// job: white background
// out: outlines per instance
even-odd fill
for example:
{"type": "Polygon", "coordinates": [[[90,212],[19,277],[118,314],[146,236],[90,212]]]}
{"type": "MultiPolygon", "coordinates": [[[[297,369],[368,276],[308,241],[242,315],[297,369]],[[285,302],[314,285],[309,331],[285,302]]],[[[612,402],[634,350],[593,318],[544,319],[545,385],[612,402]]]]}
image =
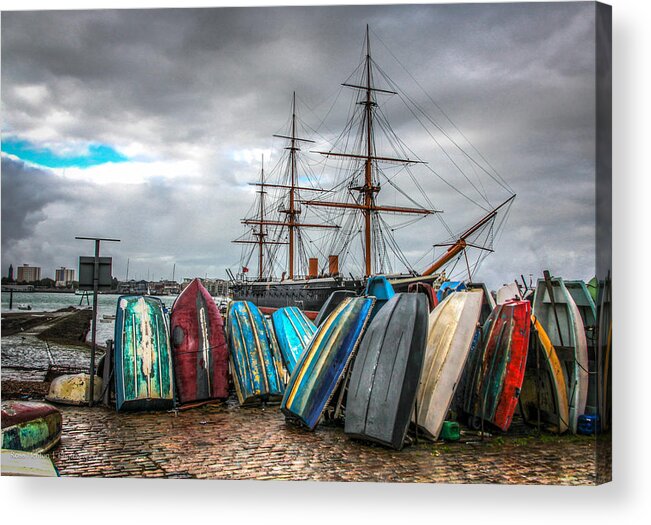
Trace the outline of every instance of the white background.
{"type": "MultiPolygon", "coordinates": [[[[610,0],[613,7],[613,141],[614,151],[613,224],[615,328],[614,335],[614,389],[613,482],[602,487],[470,486],[374,484],[365,483],[225,482],[214,481],[71,479],[48,480],[0,478],[0,514],[4,523],[132,523],[138,520],[149,523],[185,522],[200,519],[211,525],[227,523],[247,524],[257,519],[262,523],[397,523],[527,523],[564,524],[648,522],[651,512],[650,474],[651,421],[648,387],[651,383],[651,324],[649,307],[651,263],[649,256],[651,194],[649,181],[651,173],[646,154],[651,145],[650,121],[651,3],[645,0],[610,0]]],[[[0,0],[1,10],[106,7],[180,7],[221,5],[216,0],[188,2],[154,0],[64,1],[0,0]]],[[[310,2],[228,1],[222,5],[306,4],[310,2]]]]}

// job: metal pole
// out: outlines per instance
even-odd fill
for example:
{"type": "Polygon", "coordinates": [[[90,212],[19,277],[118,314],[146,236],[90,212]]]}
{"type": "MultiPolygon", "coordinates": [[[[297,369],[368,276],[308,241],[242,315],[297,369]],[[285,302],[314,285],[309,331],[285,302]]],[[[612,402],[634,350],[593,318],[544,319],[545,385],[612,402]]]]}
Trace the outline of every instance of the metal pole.
{"type": "Polygon", "coordinates": [[[99,258],[100,240],[95,238],[94,270],[93,279],[93,299],[92,322],[92,334],[91,347],[90,370],[89,395],[89,406],[92,407],[94,399],[94,386],[95,364],[96,342],[96,330],[97,308],[97,304],[99,284],[99,258]]]}
{"type": "Polygon", "coordinates": [[[9,307],[10,310],[13,309],[13,289],[10,289],[9,307]]]}
{"type": "Polygon", "coordinates": [[[91,352],[89,376],[90,376],[89,385],[88,402],[90,407],[93,407],[94,397],[95,354],[96,352],[96,323],[97,319],[99,280],[99,273],[100,261],[99,257],[100,245],[101,240],[116,242],[120,242],[119,239],[102,238],[92,237],[74,237],[79,240],[91,240],[95,242],[94,266],[93,277],[93,303],[91,328],[92,332],[91,339],[91,352]]]}

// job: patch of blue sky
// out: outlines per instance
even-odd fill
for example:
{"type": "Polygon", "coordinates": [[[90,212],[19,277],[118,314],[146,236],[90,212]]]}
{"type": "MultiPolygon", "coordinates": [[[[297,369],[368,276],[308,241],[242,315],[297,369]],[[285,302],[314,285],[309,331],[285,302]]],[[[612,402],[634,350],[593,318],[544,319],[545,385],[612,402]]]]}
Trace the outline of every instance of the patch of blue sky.
{"type": "Polygon", "coordinates": [[[24,140],[10,138],[2,141],[2,151],[15,156],[27,162],[49,168],[85,168],[108,163],[116,163],[128,161],[129,158],[120,153],[110,146],[103,144],[90,144],[86,152],[82,154],[75,153],[71,154],[63,154],[55,152],[48,148],[39,147],[31,142],[24,140]]]}

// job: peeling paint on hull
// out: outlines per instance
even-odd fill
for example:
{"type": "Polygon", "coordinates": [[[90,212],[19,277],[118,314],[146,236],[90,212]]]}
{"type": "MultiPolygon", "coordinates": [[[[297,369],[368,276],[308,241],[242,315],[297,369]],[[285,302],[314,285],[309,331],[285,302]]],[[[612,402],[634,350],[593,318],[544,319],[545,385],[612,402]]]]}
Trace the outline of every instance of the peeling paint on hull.
{"type": "Polygon", "coordinates": [[[464,409],[471,417],[485,420],[504,431],[510,427],[523,383],[528,350],[531,321],[531,309],[529,301],[513,300],[497,305],[484,325],[482,339],[484,344],[475,348],[468,360],[467,371],[470,376],[464,396],[464,409]]]}
{"type": "Polygon", "coordinates": [[[116,410],[161,410],[173,408],[174,402],[172,370],[172,358],[169,340],[169,329],[167,317],[164,311],[163,304],[158,298],[146,296],[121,296],[118,300],[115,328],[115,354],[116,410]]]}

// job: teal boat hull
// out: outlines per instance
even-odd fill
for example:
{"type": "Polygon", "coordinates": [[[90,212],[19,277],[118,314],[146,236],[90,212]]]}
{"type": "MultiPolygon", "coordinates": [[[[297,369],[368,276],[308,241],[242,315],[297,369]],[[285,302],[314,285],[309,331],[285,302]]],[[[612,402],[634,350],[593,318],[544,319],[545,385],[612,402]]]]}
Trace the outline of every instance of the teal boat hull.
{"type": "Polygon", "coordinates": [[[115,327],[115,386],[117,410],[164,410],[174,408],[174,391],[172,355],[169,337],[169,323],[163,304],[158,298],[146,296],[120,296],[118,300],[115,327]]]}
{"type": "Polygon", "coordinates": [[[395,296],[395,292],[392,285],[390,283],[384,276],[373,276],[368,279],[365,290],[364,295],[368,297],[373,296],[376,301],[371,316],[371,320],[379,311],[391,298],[395,296]]]}
{"type": "Polygon", "coordinates": [[[547,334],[563,366],[569,402],[569,427],[572,433],[576,433],[578,417],[584,414],[587,403],[589,379],[589,362],[587,340],[580,312],[561,278],[551,278],[548,285],[544,279],[539,279],[534,296],[533,305],[533,313],[547,334]],[[551,295],[548,286],[552,288],[551,295]]]}
{"type": "Polygon", "coordinates": [[[315,324],[306,317],[301,310],[296,307],[286,307],[278,310],[272,315],[273,327],[285,367],[290,374],[293,372],[299,359],[309,344],[316,330],[315,324]]]}

